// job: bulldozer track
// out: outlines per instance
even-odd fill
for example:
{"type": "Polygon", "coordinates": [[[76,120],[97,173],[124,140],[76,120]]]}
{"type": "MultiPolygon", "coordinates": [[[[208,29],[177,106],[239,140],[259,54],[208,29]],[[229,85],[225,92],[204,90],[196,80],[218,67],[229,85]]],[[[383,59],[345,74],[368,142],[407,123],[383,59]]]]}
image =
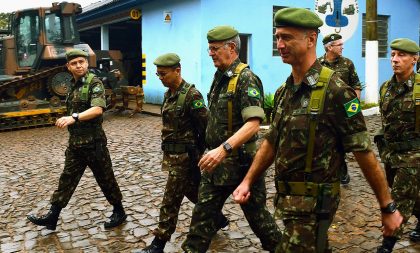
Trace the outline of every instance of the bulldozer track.
{"type": "MultiPolygon", "coordinates": [[[[13,110],[8,112],[0,113],[0,132],[14,130],[54,125],[56,120],[60,117],[66,115],[66,110],[65,106],[58,105],[56,100],[54,106],[50,104],[49,108],[26,108],[25,106],[21,106],[20,110],[13,110]]],[[[27,85],[44,80],[47,80],[49,77],[66,70],[65,66],[58,66],[44,70],[18,78],[0,83],[0,94],[6,91],[10,88],[13,88],[17,90],[27,85]]],[[[46,81],[41,82],[46,85],[46,81]]]]}
{"type": "Polygon", "coordinates": [[[63,71],[66,71],[66,67],[64,65],[62,66],[58,66],[51,68],[39,71],[39,72],[33,74],[29,74],[26,76],[21,77],[23,78],[18,78],[0,83],[0,93],[1,93],[12,87],[20,88],[26,85],[43,79],[63,71]]]}

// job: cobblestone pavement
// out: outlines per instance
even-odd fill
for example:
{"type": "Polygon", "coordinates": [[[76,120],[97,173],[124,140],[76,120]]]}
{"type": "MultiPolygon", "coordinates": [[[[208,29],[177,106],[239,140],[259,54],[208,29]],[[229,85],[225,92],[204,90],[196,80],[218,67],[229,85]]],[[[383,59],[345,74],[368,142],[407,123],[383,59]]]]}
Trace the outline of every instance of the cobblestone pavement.
{"type": "MultiPolygon", "coordinates": [[[[167,174],[160,171],[160,162],[162,154],[160,150],[160,134],[161,122],[159,117],[142,114],[130,118],[126,115],[107,114],[104,125],[109,141],[109,148],[113,162],[115,173],[124,197],[123,201],[129,220],[122,226],[110,231],[104,230],[103,223],[110,216],[112,209],[103,196],[89,169],[85,173],[68,206],[62,211],[56,232],[32,224],[25,218],[28,213],[42,214],[48,210],[50,196],[57,186],[59,176],[64,166],[64,153],[67,143],[67,131],[51,127],[0,133],[0,216],[0,234],[1,252],[137,252],[153,239],[151,232],[156,227],[167,174]]],[[[348,158],[351,177],[350,185],[342,190],[342,201],[329,235],[334,252],[374,252],[381,239],[379,209],[374,197],[353,158],[350,154],[348,158]]],[[[223,211],[231,221],[229,229],[225,231],[219,231],[211,246],[210,252],[262,252],[259,241],[250,229],[238,205],[228,199],[223,211]]],[[[177,230],[164,252],[178,252],[187,232],[193,205],[185,199],[180,212],[177,230]]],[[[406,233],[403,239],[398,243],[396,252],[420,252],[420,246],[410,242],[406,233]]],[[[269,170],[267,180],[269,209],[273,212],[272,198],[275,192],[271,170],[269,170]]],[[[369,128],[373,131],[379,127],[379,116],[367,117],[369,128]]],[[[411,219],[407,230],[412,229],[416,220],[411,219]]]]}

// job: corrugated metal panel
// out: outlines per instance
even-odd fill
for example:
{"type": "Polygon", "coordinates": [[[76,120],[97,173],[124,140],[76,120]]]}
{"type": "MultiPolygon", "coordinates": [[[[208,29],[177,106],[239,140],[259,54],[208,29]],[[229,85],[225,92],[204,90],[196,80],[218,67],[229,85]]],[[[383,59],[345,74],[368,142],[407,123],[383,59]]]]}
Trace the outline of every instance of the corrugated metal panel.
{"type": "Polygon", "coordinates": [[[95,9],[103,6],[112,4],[113,2],[117,2],[121,0],[103,0],[91,4],[83,8],[83,13],[85,13],[91,11],[95,9]]]}

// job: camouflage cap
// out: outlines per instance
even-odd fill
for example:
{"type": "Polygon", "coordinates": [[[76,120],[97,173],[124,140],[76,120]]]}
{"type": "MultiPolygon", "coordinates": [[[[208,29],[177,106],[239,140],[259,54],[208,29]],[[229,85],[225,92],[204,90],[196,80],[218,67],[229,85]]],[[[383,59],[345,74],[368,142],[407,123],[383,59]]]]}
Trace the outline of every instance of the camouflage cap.
{"type": "Polygon", "coordinates": [[[416,42],[406,38],[400,38],[393,40],[390,45],[391,49],[393,49],[403,51],[414,54],[417,54],[420,50],[420,49],[416,42]]]}
{"type": "Polygon", "coordinates": [[[217,26],[212,29],[208,31],[207,36],[208,42],[221,41],[225,41],[234,37],[237,35],[238,35],[238,31],[232,27],[230,26],[217,26]]]}
{"type": "Polygon", "coordinates": [[[274,19],[275,23],[275,27],[289,27],[287,26],[296,27],[316,29],[323,25],[323,21],[318,17],[318,15],[311,11],[304,8],[284,8],[276,12],[274,19]]]}
{"type": "Polygon", "coordinates": [[[333,33],[333,34],[326,35],[323,39],[322,41],[324,45],[330,42],[335,41],[343,38],[342,37],[340,34],[333,33]]]}
{"type": "Polygon", "coordinates": [[[177,54],[173,53],[166,53],[156,58],[154,62],[153,62],[156,66],[167,67],[171,67],[176,65],[180,63],[180,58],[177,54]]]}
{"type": "Polygon", "coordinates": [[[75,58],[80,57],[88,58],[86,57],[88,57],[88,53],[80,49],[72,49],[66,52],[66,58],[68,62],[75,58]]]}

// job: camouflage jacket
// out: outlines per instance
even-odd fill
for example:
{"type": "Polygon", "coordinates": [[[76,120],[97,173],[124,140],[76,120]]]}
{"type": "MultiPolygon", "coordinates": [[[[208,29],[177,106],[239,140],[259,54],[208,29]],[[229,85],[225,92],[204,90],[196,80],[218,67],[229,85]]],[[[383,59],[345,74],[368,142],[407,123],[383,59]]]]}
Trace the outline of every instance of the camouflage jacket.
{"type": "Polygon", "coordinates": [[[381,94],[385,94],[380,99],[380,110],[382,121],[383,130],[388,152],[384,156],[387,163],[393,167],[407,167],[407,166],[420,168],[420,135],[415,132],[415,104],[413,100],[413,86],[415,79],[415,73],[413,72],[409,79],[403,83],[398,83],[396,80],[395,75],[388,81],[383,84],[381,88],[381,94]],[[403,146],[409,145],[402,150],[398,150],[401,142],[403,146]],[[389,82],[386,86],[385,84],[389,82]]]}
{"type": "MultiPolygon", "coordinates": [[[[205,130],[207,126],[207,112],[202,95],[195,87],[191,87],[185,97],[185,101],[182,108],[177,113],[177,102],[181,92],[186,91],[185,89],[188,83],[183,80],[174,95],[169,89],[165,92],[164,98],[164,102],[162,106],[162,120],[163,124],[162,133],[162,143],[165,144],[173,143],[190,145],[194,145],[197,151],[194,158],[198,164],[198,156],[204,152],[205,148],[205,130]],[[179,124],[178,125],[176,133],[175,132],[175,123],[179,124]]],[[[193,155],[191,151],[190,154],[170,154],[170,152],[164,152],[163,167],[162,165],[163,170],[167,170],[178,169],[175,167],[184,167],[188,164],[190,159],[189,155],[193,155]]]]}
{"type": "MultiPolygon", "coordinates": [[[[345,152],[354,151],[363,151],[372,150],[363,115],[360,111],[360,105],[354,90],[347,85],[334,73],[329,81],[325,97],[324,109],[319,116],[315,137],[312,170],[313,182],[338,182],[338,171],[344,161],[343,156],[345,152]]],[[[292,74],[289,76],[285,84],[276,91],[275,98],[275,110],[274,119],[265,138],[273,145],[275,152],[275,166],[276,180],[285,181],[295,181],[300,182],[304,181],[304,173],[308,142],[310,114],[307,113],[312,86],[316,84],[322,67],[319,61],[315,62],[305,76],[302,83],[298,85],[294,85],[292,74]],[[280,98],[280,89],[286,89],[280,98]]]]}
{"type": "Polygon", "coordinates": [[[340,77],[346,84],[350,86],[354,89],[362,90],[362,87],[354,65],[352,61],[349,59],[342,56],[338,57],[334,62],[328,62],[326,59],[326,55],[323,56],[319,58],[321,65],[328,67],[338,73],[340,77]]]}
{"type": "MultiPolygon", "coordinates": [[[[236,68],[240,62],[237,58],[225,72],[217,70],[208,96],[209,106],[209,122],[206,131],[206,141],[208,148],[213,149],[219,146],[230,137],[228,134],[228,108],[227,110],[228,98],[232,95],[227,92],[229,82],[236,68]]],[[[263,87],[260,80],[249,68],[245,68],[240,74],[233,99],[233,132],[235,132],[243,126],[248,119],[256,117],[264,120],[264,112],[262,108],[263,100],[263,87]]],[[[212,174],[213,179],[215,184],[227,185],[239,183],[248,171],[241,169],[238,155],[232,154],[225,159],[215,170],[212,174]]],[[[253,143],[258,139],[256,134],[247,143],[253,143]]]]}
{"type": "MultiPolygon", "coordinates": [[[[67,111],[68,115],[72,115],[72,113],[80,113],[92,107],[98,106],[104,108],[106,107],[105,96],[105,90],[103,84],[98,78],[94,77],[89,86],[88,98],[85,102],[81,99],[82,89],[86,76],[75,82],[74,78],[71,81],[72,85],[70,87],[66,100],[67,111]]],[[[70,135],[69,140],[69,145],[77,147],[82,146],[91,145],[97,141],[100,141],[106,143],[106,137],[102,127],[103,118],[102,115],[93,119],[85,121],[78,121],[68,127],[70,135]]]]}

